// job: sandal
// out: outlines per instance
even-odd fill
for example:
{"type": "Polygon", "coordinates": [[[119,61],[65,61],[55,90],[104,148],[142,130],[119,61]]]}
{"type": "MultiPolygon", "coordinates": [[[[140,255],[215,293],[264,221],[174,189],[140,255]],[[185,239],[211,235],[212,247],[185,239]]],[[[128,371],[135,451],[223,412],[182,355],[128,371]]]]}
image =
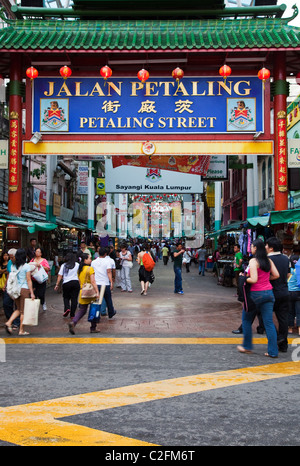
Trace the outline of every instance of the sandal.
{"type": "Polygon", "coordinates": [[[274,358],[278,358],[278,356],[272,356],[267,353],[263,354],[267,357],[274,358]]]}
{"type": "Polygon", "coordinates": [[[237,346],[237,350],[242,353],[246,353],[249,354],[254,353],[250,350],[248,350],[241,346],[237,346]]]}
{"type": "Polygon", "coordinates": [[[20,333],[20,331],[18,335],[21,336],[30,335],[30,333],[25,331],[25,332],[20,333]]]}
{"type": "Polygon", "coordinates": [[[12,327],[5,324],[5,327],[4,325],[6,332],[10,335],[14,334],[13,333],[12,327]]]}

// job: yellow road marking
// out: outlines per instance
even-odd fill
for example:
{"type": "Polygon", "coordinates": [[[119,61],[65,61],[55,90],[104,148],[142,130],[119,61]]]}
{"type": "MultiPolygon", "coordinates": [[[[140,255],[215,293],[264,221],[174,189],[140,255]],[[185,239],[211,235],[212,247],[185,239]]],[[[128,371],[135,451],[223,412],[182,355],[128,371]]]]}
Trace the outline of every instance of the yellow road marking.
{"type": "Polygon", "coordinates": [[[274,379],[296,375],[300,374],[300,366],[295,362],[285,362],[205,374],[201,374],[140,384],[72,396],[64,397],[40,402],[8,407],[0,409],[0,440],[14,444],[32,446],[117,446],[138,446],[151,444],[134,439],[99,430],[76,425],[70,422],[59,420],[64,417],[78,415],[151,401],[165,399],[209,390],[274,379]]]}
{"type": "MultiPolygon", "coordinates": [[[[71,336],[69,337],[54,338],[34,337],[19,337],[15,338],[13,337],[3,338],[5,344],[85,344],[160,344],[179,344],[190,345],[197,344],[204,345],[217,344],[221,345],[232,344],[241,344],[244,339],[235,337],[236,338],[137,338],[105,338],[81,337],[71,336]]],[[[253,338],[253,344],[267,344],[267,338],[253,338]]],[[[297,339],[289,338],[288,343],[300,343],[300,338],[297,339]]]]}

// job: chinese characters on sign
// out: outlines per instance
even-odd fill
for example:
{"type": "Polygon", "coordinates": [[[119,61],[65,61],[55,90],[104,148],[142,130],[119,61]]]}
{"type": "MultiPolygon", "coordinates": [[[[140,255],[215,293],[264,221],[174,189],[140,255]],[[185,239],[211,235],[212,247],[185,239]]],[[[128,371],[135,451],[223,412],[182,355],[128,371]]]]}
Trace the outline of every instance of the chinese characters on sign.
{"type": "Polygon", "coordinates": [[[287,151],[286,128],[286,113],[283,111],[277,113],[277,124],[278,146],[278,173],[277,177],[278,189],[281,193],[287,191],[287,151]]]}
{"type": "Polygon", "coordinates": [[[18,137],[19,129],[19,115],[15,112],[11,112],[10,117],[10,134],[9,157],[9,191],[17,191],[18,185],[18,172],[19,168],[18,157],[19,135],[18,137]]]}

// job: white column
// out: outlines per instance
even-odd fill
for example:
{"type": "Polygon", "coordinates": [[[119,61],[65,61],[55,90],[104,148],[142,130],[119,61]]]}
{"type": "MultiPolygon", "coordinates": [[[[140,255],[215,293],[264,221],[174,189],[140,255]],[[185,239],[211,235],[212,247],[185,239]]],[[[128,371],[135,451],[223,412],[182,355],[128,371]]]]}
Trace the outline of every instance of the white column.
{"type": "Polygon", "coordinates": [[[92,229],[92,231],[95,227],[94,208],[95,191],[94,184],[94,179],[92,176],[92,163],[93,162],[89,161],[89,167],[88,188],[88,229],[92,229]]]}
{"type": "Polygon", "coordinates": [[[218,181],[219,182],[215,182],[215,231],[219,230],[221,226],[222,210],[221,202],[222,192],[222,182],[218,181]]]}

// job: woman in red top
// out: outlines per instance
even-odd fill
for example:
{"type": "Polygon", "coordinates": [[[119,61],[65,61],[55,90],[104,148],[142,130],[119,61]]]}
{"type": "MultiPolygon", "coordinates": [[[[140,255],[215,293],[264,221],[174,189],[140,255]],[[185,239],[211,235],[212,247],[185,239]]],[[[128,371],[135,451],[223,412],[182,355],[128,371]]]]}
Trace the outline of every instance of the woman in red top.
{"type": "Polygon", "coordinates": [[[277,334],[275,326],[273,322],[273,308],[275,300],[270,280],[279,278],[279,273],[273,262],[268,257],[263,240],[255,240],[251,246],[251,252],[253,256],[249,263],[249,274],[247,279],[247,283],[251,284],[250,296],[256,307],[254,311],[247,312],[243,307],[242,321],[244,341],[242,346],[237,347],[238,351],[245,353],[252,353],[252,323],[255,316],[253,314],[260,310],[265,328],[268,341],[268,351],[265,355],[273,358],[278,357],[277,334]]]}

